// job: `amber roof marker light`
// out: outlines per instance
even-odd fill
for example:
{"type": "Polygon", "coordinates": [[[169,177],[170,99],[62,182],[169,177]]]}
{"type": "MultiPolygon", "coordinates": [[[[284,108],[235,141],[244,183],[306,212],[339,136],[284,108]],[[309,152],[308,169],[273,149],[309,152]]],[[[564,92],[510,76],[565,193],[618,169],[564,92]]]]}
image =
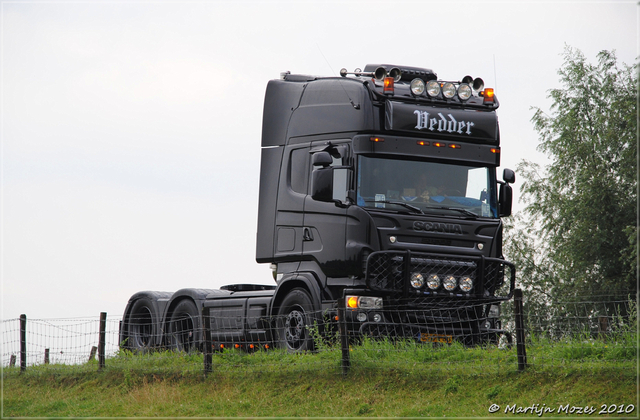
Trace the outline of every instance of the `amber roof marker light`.
{"type": "Polygon", "coordinates": [[[384,78],[383,85],[383,93],[386,95],[393,96],[394,94],[394,78],[389,76],[384,78]]]}
{"type": "Polygon", "coordinates": [[[482,91],[482,95],[484,98],[483,103],[486,104],[493,104],[494,102],[494,89],[492,88],[486,88],[482,91]]]}

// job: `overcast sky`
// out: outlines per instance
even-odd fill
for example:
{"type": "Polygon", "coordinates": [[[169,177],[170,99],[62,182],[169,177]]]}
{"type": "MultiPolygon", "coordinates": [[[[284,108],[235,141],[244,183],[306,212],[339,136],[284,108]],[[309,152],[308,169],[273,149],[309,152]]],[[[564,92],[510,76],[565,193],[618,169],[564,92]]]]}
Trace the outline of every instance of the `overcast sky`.
{"type": "Polygon", "coordinates": [[[140,290],[172,291],[185,287],[215,288],[232,282],[273,284],[269,268],[255,262],[261,123],[265,84],[283,71],[319,75],[337,75],[341,67],[351,70],[373,62],[432,68],[441,79],[458,80],[467,74],[484,79],[487,87],[494,87],[499,98],[503,167],[514,168],[522,158],[544,163],[546,158],[535,150],[539,140],[531,125],[532,106],[549,109],[548,90],[559,86],[557,74],[565,44],[579,49],[594,63],[598,51],[615,49],[620,61],[632,64],[638,55],[638,7],[635,1],[430,2],[397,0],[385,2],[331,1],[67,2],[2,1],[1,135],[2,147],[2,319],[14,319],[24,312],[30,319],[97,316],[102,310],[115,317],[122,314],[129,296],[140,290]]]}

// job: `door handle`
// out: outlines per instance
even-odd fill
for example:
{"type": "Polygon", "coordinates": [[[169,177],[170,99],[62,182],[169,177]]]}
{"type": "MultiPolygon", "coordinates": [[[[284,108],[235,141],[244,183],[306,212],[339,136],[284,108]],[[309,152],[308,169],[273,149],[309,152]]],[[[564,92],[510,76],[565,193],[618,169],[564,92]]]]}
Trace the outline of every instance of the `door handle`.
{"type": "Polygon", "coordinates": [[[306,227],[304,227],[303,230],[303,241],[313,241],[313,236],[310,228],[306,227]]]}

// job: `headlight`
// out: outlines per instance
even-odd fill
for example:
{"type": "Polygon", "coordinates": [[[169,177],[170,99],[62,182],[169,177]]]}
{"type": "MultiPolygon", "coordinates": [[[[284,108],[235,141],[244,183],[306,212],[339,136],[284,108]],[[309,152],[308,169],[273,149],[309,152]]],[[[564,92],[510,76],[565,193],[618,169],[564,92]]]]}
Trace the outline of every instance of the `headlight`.
{"type": "Polygon", "coordinates": [[[444,287],[447,291],[453,291],[456,287],[457,284],[456,279],[454,276],[447,276],[444,281],[443,283],[444,287]]]}
{"type": "Polygon", "coordinates": [[[411,80],[410,87],[411,91],[414,95],[419,96],[423,94],[425,90],[425,84],[423,80],[418,78],[411,80]]]}
{"type": "Polygon", "coordinates": [[[416,289],[420,289],[424,284],[424,278],[421,273],[414,272],[411,276],[410,282],[412,287],[416,289]]]}
{"type": "Polygon", "coordinates": [[[443,96],[448,99],[450,99],[454,97],[456,93],[456,88],[454,84],[449,82],[445,83],[442,89],[443,93],[443,96]]]}
{"type": "Polygon", "coordinates": [[[440,280],[439,276],[435,274],[431,274],[428,278],[427,282],[427,286],[432,290],[438,289],[440,286],[440,280]]]}
{"type": "Polygon", "coordinates": [[[356,308],[365,309],[382,309],[383,305],[383,300],[381,297],[359,296],[346,296],[346,307],[350,309],[358,309],[356,308]]]}
{"type": "Polygon", "coordinates": [[[361,296],[358,303],[360,308],[365,309],[382,309],[383,305],[383,299],[380,297],[375,297],[361,296]]]}
{"type": "Polygon", "coordinates": [[[471,97],[472,91],[471,87],[467,84],[461,84],[458,89],[458,95],[460,99],[464,101],[469,99],[471,97]]]}
{"type": "Polygon", "coordinates": [[[461,290],[465,292],[470,292],[473,287],[473,280],[469,277],[463,277],[460,281],[459,285],[461,290]]]}
{"type": "Polygon", "coordinates": [[[426,86],[427,94],[431,97],[435,97],[439,95],[440,93],[440,84],[436,81],[433,80],[428,82],[426,86]]]}

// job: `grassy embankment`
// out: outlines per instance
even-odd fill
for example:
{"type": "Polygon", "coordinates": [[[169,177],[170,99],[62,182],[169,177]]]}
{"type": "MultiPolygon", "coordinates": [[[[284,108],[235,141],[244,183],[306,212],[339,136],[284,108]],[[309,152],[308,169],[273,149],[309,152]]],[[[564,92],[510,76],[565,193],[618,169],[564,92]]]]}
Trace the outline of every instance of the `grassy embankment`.
{"type": "Polygon", "coordinates": [[[82,366],[32,366],[22,375],[17,368],[3,369],[3,417],[66,416],[167,416],[236,417],[313,416],[332,417],[427,416],[440,417],[521,416],[514,412],[505,412],[506,407],[552,409],[554,413],[544,412],[545,417],[582,417],[575,411],[573,415],[556,412],[561,407],[593,407],[596,412],[588,417],[600,417],[603,404],[608,411],[613,403],[618,406],[612,416],[638,417],[637,334],[630,334],[617,341],[578,340],[570,343],[535,343],[528,348],[529,366],[525,372],[518,372],[515,349],[467,349],[457,345],[437,347],[411,344],[368,343],[353,347],[351,354],[352,367],[346,378],[341,375],[339,348],[325,347],[317,354],[290,355],[278,350],[248,354],[232,351],[214,356],[213,373],[203,376],[203,355],[183,355],[168,353],[145,355],[122,354],[107,360],[107,367],[98,373],[95,361],[82,366]],[[635,410],[621,415],[619,407],[628,411],[631,403],[635,410]],[[494,414],[488,411],[493,404],[500,407],[494,414]]]}

